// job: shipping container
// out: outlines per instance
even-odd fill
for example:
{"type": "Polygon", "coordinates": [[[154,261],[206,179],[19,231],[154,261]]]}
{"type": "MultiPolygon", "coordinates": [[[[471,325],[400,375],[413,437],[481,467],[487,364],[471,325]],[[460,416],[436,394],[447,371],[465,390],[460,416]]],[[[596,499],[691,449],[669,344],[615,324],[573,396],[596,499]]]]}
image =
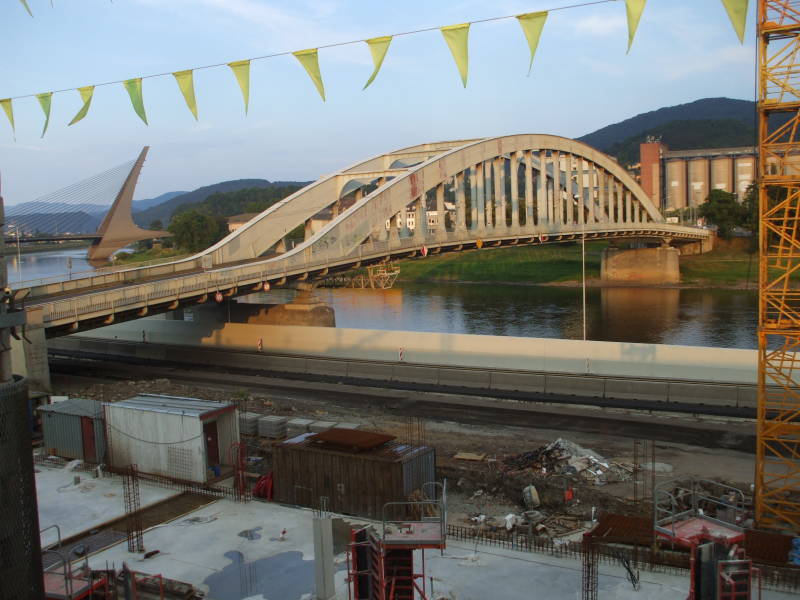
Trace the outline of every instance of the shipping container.
{"type": "Polygon", "coordinates": [[[124,401],[104,404],[106,424],[109,440],[109,463],[118,469],[136,463],[140,472],[169,477],[178,480],[202,483],[229,471],[231,467],[231,446],[239,441],[239,433],[237,413],[235,404],[180,397],[142,394],[124,401]]]}
{"type": "Polygon", "coordinates": [[[322,506],[321,497],[327,499],[324,503],[330,511],[382,520],[385,503],[406,501],[417,489],[421,492],[424,484],[435,480],[435,449],[425,446],[414,446],[397,442],[392,436],[357,430],[332,429],[322,433],[304,433],[276,445],[273,452],[274,499],[279,502],[317,508],[322,506]]]}
{"type": "Polygon", "coordinates": [[[73,398],[64,401],[39,407],[42,423],[44,449],[51,454],[71,459],[80,459],[90,463],[104,463],[106,446],[102,403],[89,399],[73,398]]]}

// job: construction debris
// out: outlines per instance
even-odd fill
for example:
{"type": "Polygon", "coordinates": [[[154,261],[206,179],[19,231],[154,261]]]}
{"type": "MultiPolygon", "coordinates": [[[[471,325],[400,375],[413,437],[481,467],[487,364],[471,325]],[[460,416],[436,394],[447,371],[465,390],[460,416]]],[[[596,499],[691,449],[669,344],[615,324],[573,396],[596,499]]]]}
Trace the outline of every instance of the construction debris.
{"type": "Polygon", "coordinates": [[[460,452],[454,455],[454,459],[459,460],[471,461],[480,462],[484,461],[486,457],[485,453],[478,454],[469,452],[460,452]]]}
{"type": "Polygon", "coordinates": [[[631,479],[633,469],[631,465],[610,462],[600,455],[589,449],[584,448],[566,439],[560,438],[532,451],[509,457],[503,460],[503,470],[508,474],[529,470],[542,475],[571,475],[578,476],[595,485],[604,485],[611,481],[626,481],[631,479]]]}

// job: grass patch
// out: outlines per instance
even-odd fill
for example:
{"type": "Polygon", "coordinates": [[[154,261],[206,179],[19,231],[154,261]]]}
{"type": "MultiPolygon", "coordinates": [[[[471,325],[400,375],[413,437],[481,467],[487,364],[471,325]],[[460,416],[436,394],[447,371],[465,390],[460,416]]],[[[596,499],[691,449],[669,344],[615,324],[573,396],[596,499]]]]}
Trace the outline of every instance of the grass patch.
{"type": "Polygon", "coordinates": [[[720,285],[724,286],[749,284],[754,287],[757,283],[758,273],[758,255],[747,252],[750,239],[736,239],[729,241],[715,240],[715,249],[703,255],[684,256],[680,258],[680,266],[682,283],[697,285],[720,285]]]}
{"type": "MultiPolygon", "coordinates": [[[[581,282],[581,248],[578,242],[540,246],[530,245],[516,247],[486,248],[401,261],[397,263],[401,270],[397,280],[405,282],[442,282],[455,281],[527,283],[536,284],[581,282]]],[[[735,239],[727,242],[717,240],[713,251],[702,255],[681,256],[680,261],[681,283],[698,286],[720,287],[756,285],[758,272],[758,256],[748,252],[750,239],[735,239]]],[[[599,280],[602,253],[609,242],[599,241],[586,243],[586,278],[599,280]]]]}
{"type": "Polygon", "coordinates": [[[180,252],[173,248],[153,248],[146,250],[140,250],[133,252],[119,252],[114,255],[113,262],[116,264],[124,264],[181,258],[188,256],[185,252],[180,252]]]}
{"type": "MultiPolygon", "coordinates": [[[[566,243],[541,246],[504,247],[495,249],[489,248],[437,255],[430,255],[423,259],[404,260],[397,263],[401,270],[398,279],[407,282],[440,281],[510,282],[519,283],[543,283],[579,281],[581,277],[581,244],[566,243]]],[[[603,242],[586,243],[586,278],[599,278],[601,254],[607,243],[603,242]]]]}

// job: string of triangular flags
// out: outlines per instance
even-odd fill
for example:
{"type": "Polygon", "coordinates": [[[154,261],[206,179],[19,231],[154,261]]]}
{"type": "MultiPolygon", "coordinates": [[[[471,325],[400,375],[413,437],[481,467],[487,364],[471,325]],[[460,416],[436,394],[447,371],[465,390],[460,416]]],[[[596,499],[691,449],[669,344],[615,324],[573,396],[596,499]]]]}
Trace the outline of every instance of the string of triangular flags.
{"type": "MultiPolygon", "coordinates": [[[[318,59],[318,49],[366,42],[371,54],[374,68],[363,89],[369,87],[378,75],[394,37],[436,30],[440,31],[450,51],[464,87],[467,87],[469,57],[468,52],[468,40],[470,25],[484,22],[515,18],[521,27],[530,51],[529,74],[545,23],[550,12],[610,2],[619,0],[599,0],[541,11],[509,16],[488,18],[461,24],[430,28],[361,40],[339,43],[291,52],[285,52],[227,63],[197,67],[172,73],[188,108],[196,120],[199,118],[193,76],[195,70],[228,65],[241,89],[246,114],[249,108],[250,66],[252,61],[292,54],[302,66],[310,78],[324,102],[325,90],[318,59]]],[[[0,103],[14,132],[15,128],[13,108],[13,101],[23,98],[36,97],[45,116],[42,137],[46,134],[49,123],[53,94],[75,90],[79,93],[82,105],[68,125],[74,125],[87,116],[96,87],[110,85],[120,82],[109,82],[89,86],[0,99],[0,103]]],[[[148,124],[143,97],[142,80],[147,78],[169,76],[170,72],[129,79],[121,82],[128,95],[134,110],[144,123],[148,124]]],[[[749,0],[721,0],[739,39],[743,43],[749,0]]],[[[625,0],[628,29],[628,53],[631,48],[647,0],[625,0]]],[[[20,1],[30,14],[30,9],[26,0],[20,1]]]]}

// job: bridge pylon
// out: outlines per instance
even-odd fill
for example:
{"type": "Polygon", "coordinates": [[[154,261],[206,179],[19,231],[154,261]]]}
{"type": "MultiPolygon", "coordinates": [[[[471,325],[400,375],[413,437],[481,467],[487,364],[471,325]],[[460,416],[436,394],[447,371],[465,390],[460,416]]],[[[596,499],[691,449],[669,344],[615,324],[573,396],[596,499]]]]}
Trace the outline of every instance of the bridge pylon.
{"type": "Polygon", "coordinates": [[[97,237],[92,243],[88,251],[88,259],[90,263],[101,263],[106,261],[118,250],[134,242],[143,240],[170,236],[169,232],[148,230],[142,229],[135,224],[132,217],[132,202],[134,190],[150,146],[145,146],[133,166],[116,196],[114,201],[97,231],[97,237]]]}

